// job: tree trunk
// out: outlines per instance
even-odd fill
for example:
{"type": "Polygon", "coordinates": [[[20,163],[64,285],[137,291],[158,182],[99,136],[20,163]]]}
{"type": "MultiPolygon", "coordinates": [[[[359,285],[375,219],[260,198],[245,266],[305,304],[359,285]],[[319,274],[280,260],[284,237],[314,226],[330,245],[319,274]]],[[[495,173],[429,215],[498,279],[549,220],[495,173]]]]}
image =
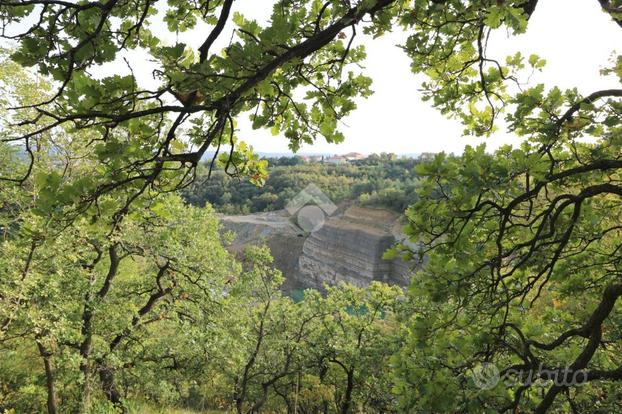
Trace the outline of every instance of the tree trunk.
{"type": "Polygon", "coordinates": [[[51,359],[51,353],[47,351],[41,343],[37,341],[37,345],[39,350],[40,355],[43,359],[46,377],[47,397],[47,410],[48,414],[57,414],[56,393],[54,381],[54,370],[53,365],[51,359]]]}
{"type": "MultiPolygon", "coordinates": [[[[322,363],[319,375],[320,383],[323,384],[324,382],[325,377],[328,371],[328,367],[322,363]]],[[[325,399],[322,405],[322,413],[325,414],[329,414],[329,403],[325,399]]]]}
{"type": "Polygon", "coordinates": [[[100,370],[100,378],[102,389],[108,400],[114,404],[117,407],[121,408],[124,413],[127,410],[123,407],[121,394],[115,382],[114,372],[109,368],[102,366],[100,370]]]}
{"type": "Polygon", "coordinates": [[[80,405],[80,414],[87,414],[90,410],[90,397],[91,391],[90,384],[91,378],[90,371],[90,367],[87,361],[82,361],[80,365],[80,369],[83,375],[83,379],[84,383],[82,389],[82,393],[80,405]]]}
{"type": "Polygon", "coordinates": [[[351,403],[353,390],[354,386],[354,371],[355,370],[351,369],[347,371],[347,384],[344,396],[344,400],[342,405],[341,414],[348,414],[350,410],[351,403]]]}
{"type": "MultiPolygon", "coordinates": [[[[89,291],[85,294],[83,311],[81,332],[83,337],[83,341],[80,345],[80,355],[82,359],[80,365],[80,370],[82,373],[84,381],[80,405],[80,414],[87,414],[90,410],[91,380],[91,364],[90,359],[92,347],[94,307],[95,305],[94,300],[99,301],[103,301],[106,297],[112,285],[113,280],[117,274],[121,258],[119,258],[117,251],[117,245],[115,244],[108,248],[108,254],[110,262],[107,274],[102,287],[94,298],[91,290],[94,285],[96,280],[94,275],[91,276],[89,291]]],[[[96,264],[100,261],[102,253],[98,248],[98,256],[92,264],[87,267],[92,271],[96,264]]]]}
{"type": "Polygon", "coordinates": [[[90,403],[90,382],[91,380],[90,375],[91,373],[89,360],[92,346],[92,329],[91,325],[92,315],[92,311],[90,308],[90,295],[87,295],[85,299],[85,308],[83,318],[82,334],[84,338],[80,348],[80,354],[82,359],[80,365],[80,370],[83,376],[83,383],[80,412],[83,414],[88,414],[90,403]]]}

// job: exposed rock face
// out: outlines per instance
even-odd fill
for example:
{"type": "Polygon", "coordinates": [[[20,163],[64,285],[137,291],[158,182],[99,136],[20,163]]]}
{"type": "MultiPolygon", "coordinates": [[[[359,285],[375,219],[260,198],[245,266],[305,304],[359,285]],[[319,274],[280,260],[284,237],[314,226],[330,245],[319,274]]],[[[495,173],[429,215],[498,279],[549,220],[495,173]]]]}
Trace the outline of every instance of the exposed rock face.
{"type": "Polygon", "coordinates": [[[269,247],[273,255],[275,267],[282,271],[286,279],[283,288],[285,292],[308,287],[299,283],[298,276],[298,260],[301,255],[306,236],[295,224],[290,215],[285,210],[275,212],[261,213],[239,216],[220,216],[224,230],[235,232],[235,238],[232,243],[230,250],[237,254],[241,254],[246,246],[250,245],[265,244],[269,247]]]}
{"type": "Polygon", "coordinates": [[[397,216],[387,211],[353,206],[347,209],[344,214],[329,218],[320,229],[310,234],[303,246],[303,251],[299,261],[299,269],[301,276],[312,287],[321,288],[325,283],[330,285],[344,281],[360,286],[364,286],[375,280],[396,284],[404,284],[406,280],[404,272],[408,267],[399,267],[392,261],[384,260],[382,257],[385,251],[395,243],[396,239],[392,231],[397,222],[397,216]]]}
{"type": "Polygon", "coordinates": [[[385,210],[352,206],[341,210],[326,220],[323,226],[310,234],[306,234],[295,224],[295,220],[284,211],[254,214],[246,216],[226,216],[221,218],[224,227],[235,232],[237,236],[232,246],[234,250],[239,250],[245,245],[264,242],[270,247],[275,260],[276,267],[283,271],[287,281],[283,289],[288,290],[304,288],[322,288],[326,284],[331,285],[344,281],[359,286],[364,286],[375,280],[393,284],[404,285],[408,282],[409,266],[400,260],[383,260],[383,253],[401,237],[400,230],[402,223],[397,215],[385,210]]]}

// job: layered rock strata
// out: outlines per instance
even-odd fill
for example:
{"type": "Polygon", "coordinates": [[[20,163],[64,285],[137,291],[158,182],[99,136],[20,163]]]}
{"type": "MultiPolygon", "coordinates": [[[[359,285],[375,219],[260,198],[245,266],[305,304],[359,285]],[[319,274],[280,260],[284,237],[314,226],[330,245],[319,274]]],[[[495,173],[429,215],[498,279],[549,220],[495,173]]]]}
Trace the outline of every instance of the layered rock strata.
{"type": "Polygon", "coordinates": [[[343,281],[359,286],[364,286],[374,281],[381,281],[392,284],[404,285],[408,283],[409,265],[399,260],[383,260],[383,253],[402,237],[400,230],[402,224],[398,215],[385,210],[351,206],[341,209],[327,219],[319,229],[307,234],[297,226],[295,218],[284,211],[254,214],[245,216],[225,216],[221,218],[224,228],[237,233],[231,249],[239,251],[248,244],[265,243],[269,246],[275,259],[275,266],[284,272],[286,279],[285,290],[308,288],[322,288],[326,285],[333,285],[343,281]]]}

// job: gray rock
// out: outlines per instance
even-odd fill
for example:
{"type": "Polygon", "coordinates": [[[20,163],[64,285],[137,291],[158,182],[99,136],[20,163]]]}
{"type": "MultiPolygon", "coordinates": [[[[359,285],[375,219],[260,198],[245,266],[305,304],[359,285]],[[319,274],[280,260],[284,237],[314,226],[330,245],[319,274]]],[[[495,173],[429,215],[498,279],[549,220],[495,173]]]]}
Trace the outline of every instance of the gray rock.
{"type": "Polygon", "coordinates": [[[399,216],[386,210],[367,208],[356,206],[346,206],[327,218],[323,226],[310,234],[306,233],[296,225],[296,218],[291,216],[285,211],[252,214],[244,216],[221,216],[223,227],[236,233],[236,237],[231,247],[234,252],[241,252],[246,245],[266,243],[270,248],[276,265],[284,274],[286,279],[284,290],[289,291],[296,289],[313,288],[321,289],[326,285],[334,285],[344,281],[359,286],[364,286],[373,281],[381,281],[392,284],[407,285],[412,270],[411,266],[400,259],[390,260],[383,259],[384,252],[395,243],[404,237],[401,230],[403,223],[399,216]]]}

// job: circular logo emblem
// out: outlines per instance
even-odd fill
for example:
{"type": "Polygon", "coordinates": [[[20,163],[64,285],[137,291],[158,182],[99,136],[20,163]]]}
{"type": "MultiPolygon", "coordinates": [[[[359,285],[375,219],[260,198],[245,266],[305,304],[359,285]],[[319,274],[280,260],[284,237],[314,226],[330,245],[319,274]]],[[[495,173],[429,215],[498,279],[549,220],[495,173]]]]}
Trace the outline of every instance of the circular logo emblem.
{"type": "Polygon", "coordinates": [[[486,390],[494,388],[498,383],[500,379],[500,374],[498,368],[494,364],[486,362],[477,366],[473,370],[472,377],[475,384],[478,388],[486,390]]]}
{"type": "Polygon", "coordinates": [[[297,218],[298,225],[304,230],[310,233],[315,231],[322,227],[325,221],[325,214],[323,210],[316,205],[307,205],[302,208],[298,211],[297,218]]]}

